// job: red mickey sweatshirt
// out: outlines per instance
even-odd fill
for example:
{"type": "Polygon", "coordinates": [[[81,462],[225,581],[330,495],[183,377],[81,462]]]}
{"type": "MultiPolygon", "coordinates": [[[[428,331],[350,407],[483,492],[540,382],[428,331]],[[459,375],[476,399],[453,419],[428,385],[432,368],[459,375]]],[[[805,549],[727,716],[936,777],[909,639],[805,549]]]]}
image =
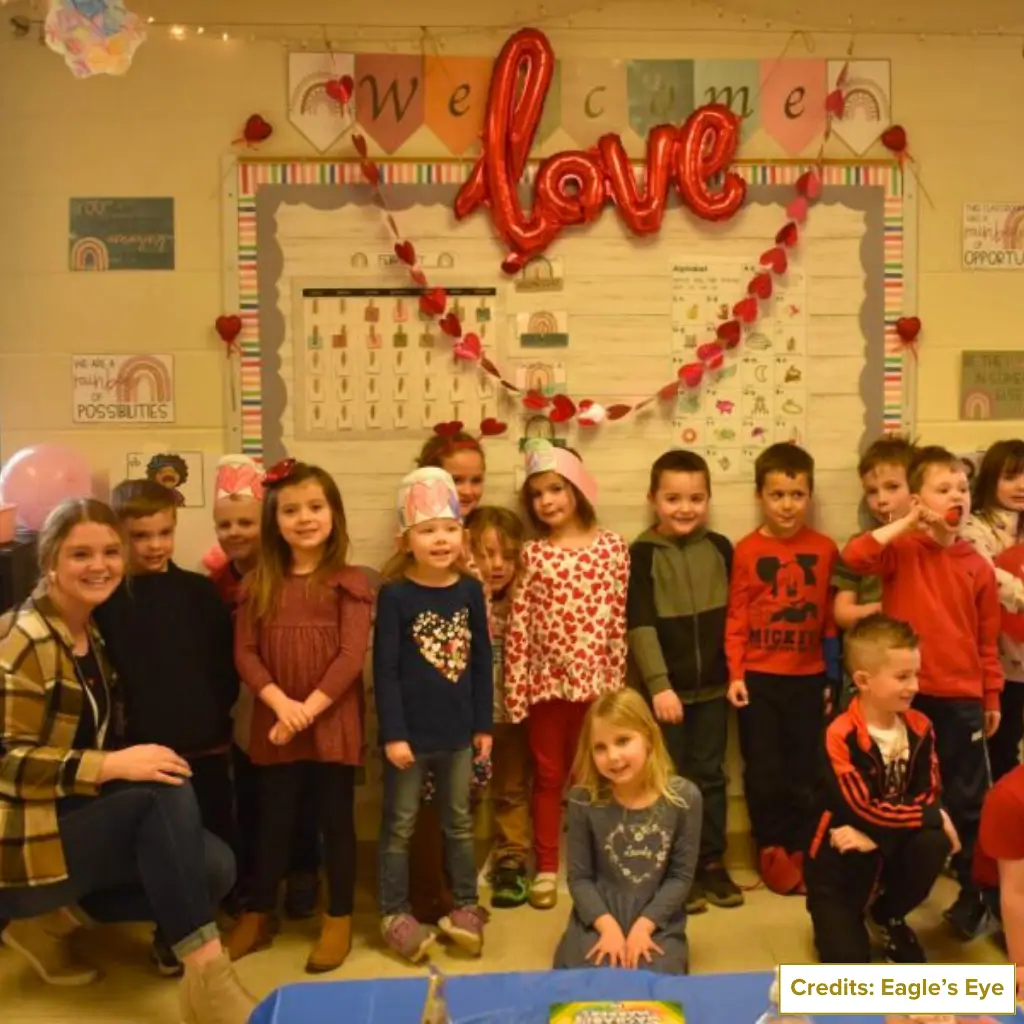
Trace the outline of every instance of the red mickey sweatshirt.
{"type": "Polygon", "coordinates": [[[911,624],[921,639],[922,664],[919,684],[922,695],[945,698],[982,700],[986,710],[998,710],[1004,682],[997,646],[1000,629],[1000,605],[994,572],[984,558],[967,541],[959,540],[944,548],[925,532],[918,531],[900,536],[884,547],[868,532],[851,540],[842,552],[843,563],[856,572],[881,576],[883,585],[883,612],[911,624]]]}

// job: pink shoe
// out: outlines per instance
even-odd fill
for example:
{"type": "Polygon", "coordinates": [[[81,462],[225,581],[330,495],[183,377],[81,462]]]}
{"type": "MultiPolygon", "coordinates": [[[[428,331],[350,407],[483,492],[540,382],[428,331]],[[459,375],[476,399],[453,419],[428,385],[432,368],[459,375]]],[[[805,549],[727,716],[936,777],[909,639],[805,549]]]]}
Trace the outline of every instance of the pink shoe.
{"type": "Polygon", "coordinates": [[[478,905],[455,908],[450,915],[441,919],[438,924],[440,931],[473,956],[480,956],[482,952],[484,926],[488,919],[488,912],[478,905]]]}
{"type": "Polygon", "coordinates": [[[417,964],[425,958],[436,937],[435,931],[421,924],[412,914],[400,914],[384,918],[381,929],[385,943],[391,950],[407,961],[417,964]]]}

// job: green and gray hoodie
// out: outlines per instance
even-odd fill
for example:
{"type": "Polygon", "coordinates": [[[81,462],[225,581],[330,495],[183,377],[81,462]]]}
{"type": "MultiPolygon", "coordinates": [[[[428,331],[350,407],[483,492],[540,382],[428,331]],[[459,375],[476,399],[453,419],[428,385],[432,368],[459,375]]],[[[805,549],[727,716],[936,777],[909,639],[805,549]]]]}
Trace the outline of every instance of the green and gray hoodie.
{"type": "Polygon", "coordinates": [[[728,683],[724,646],[726,616],[733,548],[727,538],[703,527],[682,538],[666,538],[649,528],[630,547],[630,573],[627,606],[628,638],[631,668],[652,696],[671,687],[685,703],[695,703],[724,696],[728,683]]]}

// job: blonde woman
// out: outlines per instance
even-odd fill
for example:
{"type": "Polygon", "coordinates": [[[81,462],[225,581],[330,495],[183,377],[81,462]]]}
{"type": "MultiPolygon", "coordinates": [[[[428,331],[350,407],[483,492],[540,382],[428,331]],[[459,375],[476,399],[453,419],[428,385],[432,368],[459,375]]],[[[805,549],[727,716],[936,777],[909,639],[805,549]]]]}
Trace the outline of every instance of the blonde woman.
{"type": "Polygon", "coordinates": [[[573,772],[577,784],[570,792],[568,811],[568,885],[574,908],[555,955],[554,967],[571,969],[592,966],[642,968],[661,973],[682,974],[688,971],[685,906],[698,859],[702,810],[701,792],[694,784],[675,775],[660,731],[641,695],[632,689],[602,695],[590,707],[584,721],[573,772]]]}
{"type": "Polygon", "coordinates": [[[187,763],[170,749],[152,744],[110,749],[119,729],[114,675],[92,620],[93,611],[109,597],[124,576],[124,544],[113,510],[97,500],[65,501],[50,514],[38,537],[41,583],[30,600],[0,622],[0,829],[5,845],[0,864],[0,917],[9,920],[2,940],[23,955],[47,983],[68,986],[89,984],[97,972],[76,960],[67,939],[88,918],[105,922],[155,920],[186,970],[181,988],[181,1019],[188,1024],[245,1024],[256,1001],[241,987],[220,942],[213,909],[234,883],[234,861],[224,844],[203,831],[187,763]]]}

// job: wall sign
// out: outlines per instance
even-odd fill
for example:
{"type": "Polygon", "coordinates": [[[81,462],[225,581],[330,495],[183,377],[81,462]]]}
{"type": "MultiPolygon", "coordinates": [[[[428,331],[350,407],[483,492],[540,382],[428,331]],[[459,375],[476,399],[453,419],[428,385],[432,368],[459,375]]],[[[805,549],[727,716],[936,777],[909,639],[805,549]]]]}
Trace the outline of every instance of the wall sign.
{"type": "Polygon", "coordinates": [[[169,424],[175,421],[174,395],[173,356],[145,354],[141,355],[72,355],[73,395],[73,422],[83,424],[169,424]]]}
{"type": "Polygon", "coordinates": [[[146,270],[173,270],[175,266],[174,198],[102,198],[71,198],[70,203],[69,242],[69,266],[72,271],[146,270]]]}
{"type": "Polygon", "coordinates": [[[975,270],[1024,270],[1024,204],[998,203],[965,203],[963,212],[962,259],[964,269],[975,270]]]}
{"type": "Polygon", "coordinates": [[[1024,351],[971,351],[961,353],[960,418],[966,420],[1011,420],[1024,419],[1024,351]]]}

